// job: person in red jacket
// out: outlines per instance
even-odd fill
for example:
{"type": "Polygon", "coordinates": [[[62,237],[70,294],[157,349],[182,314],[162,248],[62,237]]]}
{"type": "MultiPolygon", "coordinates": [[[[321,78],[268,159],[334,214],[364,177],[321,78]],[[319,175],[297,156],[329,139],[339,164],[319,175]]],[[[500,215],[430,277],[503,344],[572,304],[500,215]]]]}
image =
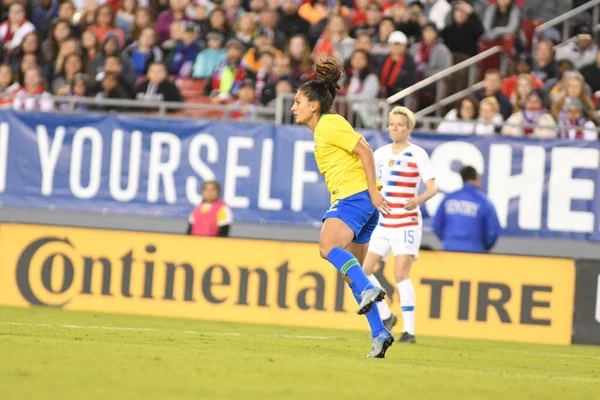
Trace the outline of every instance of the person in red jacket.
{"type": "Polygon", "coordinates": [[[215,181],[205,181],[202,187],[202,201],[192,212],[189,217],[187,234],[199,236],[210,236],[227,237],[229,234],[230,226],[233,221],[232,213],[230,209],[221,198],[221,186],[219,182],[215,181]]]}

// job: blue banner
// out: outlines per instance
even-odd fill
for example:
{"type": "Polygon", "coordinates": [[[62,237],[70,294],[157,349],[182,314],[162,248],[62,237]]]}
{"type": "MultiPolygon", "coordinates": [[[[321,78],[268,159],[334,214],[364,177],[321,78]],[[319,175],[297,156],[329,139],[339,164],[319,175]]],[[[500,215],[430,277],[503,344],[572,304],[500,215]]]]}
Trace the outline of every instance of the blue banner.
{"type": "MultiPolygon", "coordinates": [[[[202,181],[216,179],[222,183],[224,199],[233,209],[236,222],[318,225],[329,204],[329,196],[314,159],[312,134],[308,128],[299,126],[282,126],[100,115],[59,115],[0,111],[0,202],[7,206],[84,211],[112,214],[146,215],[185,219],[200,199],[202,181]]],[[[459,189],[462,184],[458,171],[462,165],[471,164],[484,174],[484,189],[495,205],[506,235],[599,240],[600,210],[600,146],[597,142],[512,139],[500,137],[475,137],[414,134],[413,141],[430,153],[440,193],[421,208],[427,223],[446,193],[459,189]]],[[[362,131],[374,150],[388,142],[387,133],[378,131],[362,131]]]]}

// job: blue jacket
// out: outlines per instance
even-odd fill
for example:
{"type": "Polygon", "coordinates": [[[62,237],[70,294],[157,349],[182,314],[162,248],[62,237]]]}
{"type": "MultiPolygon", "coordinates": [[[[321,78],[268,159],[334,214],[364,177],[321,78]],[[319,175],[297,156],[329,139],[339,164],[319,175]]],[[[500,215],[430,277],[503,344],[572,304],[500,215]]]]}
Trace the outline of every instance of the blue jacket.
{"type": "Polygon", "coordinates": [[[465,184],[463,188],[453,193],[447,195],[440,205],[433,219],[433,227],[437,236],[443,241],[443,250],[462,252],[486,252],[493,247],[499,235],[501,229],[495,208],[491,202],[483,192],[472,184],[465,184]]]}

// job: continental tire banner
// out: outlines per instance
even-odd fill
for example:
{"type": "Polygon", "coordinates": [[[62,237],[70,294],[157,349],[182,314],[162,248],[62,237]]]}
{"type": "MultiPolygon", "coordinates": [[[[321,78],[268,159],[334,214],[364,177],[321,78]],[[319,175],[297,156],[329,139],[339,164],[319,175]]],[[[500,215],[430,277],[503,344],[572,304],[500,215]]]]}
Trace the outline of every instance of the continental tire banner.
{"type": "MultiPolygon", "coordinates": [[[[14,306],[36,305],[78,310],[127,313],[246,322],[351,329],[368,329],[365,318],[355,315],[356,303],[337,271],[319,256],[317,244],[193,237],[183,236],[28,225],[0,224],[0,304],[14,306]]],[[[416,321],[419,334],[441,336],[563,344],[571,343],[573,299],[575,272],[573,260],[432,252],[423,252],[413,271],[413,280],[417,294],[416,321]]],[[[390,294],[394,287],[392,259],[377,275],[390,294]]],[[[399,315],[398,296],[394,294],[392,308],[399,315]]]]}
{"type": "Polygon", "coordinates": [[[576,263],[576,278],[575,305],[573,339],[573,344],[585,344],[600,345],[600,261],[596,260],[578,260],[576,263]]]}

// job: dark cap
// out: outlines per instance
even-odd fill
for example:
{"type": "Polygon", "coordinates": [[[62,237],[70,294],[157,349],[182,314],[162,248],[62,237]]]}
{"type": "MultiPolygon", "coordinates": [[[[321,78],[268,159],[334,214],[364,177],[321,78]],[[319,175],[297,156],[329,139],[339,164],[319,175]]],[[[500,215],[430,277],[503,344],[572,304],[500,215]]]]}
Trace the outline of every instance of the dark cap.
{"type": "Polygon", "coordinates": [[[428,28],[433,30],[437,33],[439,33],[436,24],[432,22],[428,22],[423,26],[422,31],[423,31],[428,28]]]}
{"type": "Polygon", "coordinates": [[[182,31],[185,32],[192,32],[196,34],[199,34],[199,27],[194,22],[190,21],[186,21],[182,23],[182,31]]]}
{"type": "Polygon", "coordinates": [[[222,42],[224,41],[224,36],[222,33],[214,31],[210,31],[206,36],[206,40],[218,40],[222,42]]]}
{"type": "Polygon", "coordinates": [[[254,80],[250,79],[245,79],[242,83],[240,87],[241,88],[246,87],[250,87],[254,89],[255,89],[255,84],[254,80]]]}
{"type": "Polygon", "coordinates": [[[592,35],[593,33],[591,29],[586,25],[581,25],[576,31],[578,35],[592,35]]]}

